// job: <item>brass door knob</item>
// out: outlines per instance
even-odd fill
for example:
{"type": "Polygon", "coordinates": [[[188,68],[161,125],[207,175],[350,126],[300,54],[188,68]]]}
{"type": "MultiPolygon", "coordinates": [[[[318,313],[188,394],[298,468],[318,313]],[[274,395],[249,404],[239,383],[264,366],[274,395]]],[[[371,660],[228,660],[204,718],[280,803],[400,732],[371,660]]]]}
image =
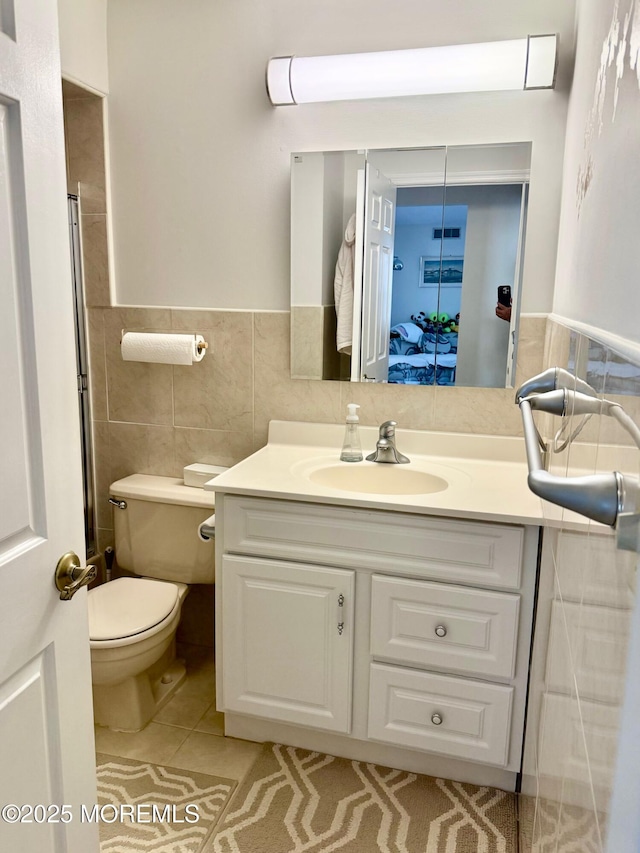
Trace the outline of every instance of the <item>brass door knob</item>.
{"type": "Polygon", "coordinates": [[[70,600],[77,591],[83,586],[87,585],[94,580],[97,574],[97,567],[93,565],[88,565],[82,569],[78,556],[73,552],[68,552],[61,557],[57,564],[54,577],[56,587],[60,592],[60,599],[65,601],[70,600]]]}

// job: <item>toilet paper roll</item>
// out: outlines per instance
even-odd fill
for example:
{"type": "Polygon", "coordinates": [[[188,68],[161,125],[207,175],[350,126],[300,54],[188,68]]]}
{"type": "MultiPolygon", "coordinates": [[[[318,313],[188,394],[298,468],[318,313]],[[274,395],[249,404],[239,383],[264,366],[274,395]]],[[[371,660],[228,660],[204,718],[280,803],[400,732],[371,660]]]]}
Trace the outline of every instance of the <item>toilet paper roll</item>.
{"type": "Polygon", "coordinates": [[[215,513],[199,524],[197,534],[199,539],[205,542],[209,542],[215,538],[215,513]]]}
{"type": "Polygon", "coordinates": [[[204,339],[202,335],[192,334],[184,334],[129,332],[125,332],[122,337],[121,348],[122,360],[131,361],[184,365],[190,365],[203,359],[207,349],[201,348],[198,353],[198,344],[204,344],[204,339]]]}

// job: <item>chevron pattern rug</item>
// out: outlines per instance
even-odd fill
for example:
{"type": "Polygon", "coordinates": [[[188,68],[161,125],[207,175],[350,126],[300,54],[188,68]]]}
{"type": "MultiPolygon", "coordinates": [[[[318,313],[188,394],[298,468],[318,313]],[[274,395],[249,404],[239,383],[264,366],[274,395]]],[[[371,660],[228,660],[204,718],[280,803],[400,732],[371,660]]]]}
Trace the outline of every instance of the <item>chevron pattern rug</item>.
{"type": "Polygon", "coordinates": [[[515,796],[493,788],[473,786],[340,758],[296,748],[270,744],[264,751],[232,799],[227,811],[203,850],[210,853],[378,853],[515,853],[517,832],[515,796]]]}
{"type": "Polygon", "coordinates": [[[157,853],[198,853],[237,784],[233,780],[105,755],[97,755],[98,802],[101,818],[99,824],[101,853],[137,853],[142,850],[157,853]]]}

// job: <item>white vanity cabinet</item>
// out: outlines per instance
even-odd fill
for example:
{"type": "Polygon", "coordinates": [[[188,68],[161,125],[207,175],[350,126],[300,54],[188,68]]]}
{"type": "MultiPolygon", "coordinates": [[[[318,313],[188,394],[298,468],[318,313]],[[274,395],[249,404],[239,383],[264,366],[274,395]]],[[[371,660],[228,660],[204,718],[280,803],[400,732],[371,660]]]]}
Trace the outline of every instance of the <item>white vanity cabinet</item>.
{"type": "Polygon", "coordinates": [[[223,559],[224,589],[224,621],[221,646],[226,650],[224,692],[226,709],[282,721],[346,733],[350,732],[353,632],[354,571],[227,555],[223,559]]]}
{"type": "Polygon", "coordinates": [[[513,789],[520,767],[537,562],[538,527],[491,523],[421,514],[220,493],[216,500],[216,646],[219,710],[226,712],[226,734],[258,740],[270,740],[450,778],[513,789]]]}

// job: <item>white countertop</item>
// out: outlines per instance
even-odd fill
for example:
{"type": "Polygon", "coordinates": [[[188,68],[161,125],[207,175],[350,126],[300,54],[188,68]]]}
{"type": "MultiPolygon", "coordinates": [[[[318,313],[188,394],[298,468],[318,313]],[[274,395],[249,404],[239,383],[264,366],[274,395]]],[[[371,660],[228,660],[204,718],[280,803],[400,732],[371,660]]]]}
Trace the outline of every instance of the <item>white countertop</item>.
{"type": "MultiPolygon", "coordinates": [[[[308,475],[325,466],[380,466],[375,462],[341,463],[339,459],[345,426],[274,421],[270,424],[268,445],[206,484],[205,489],[221,493],[238,494],[338,505],[509,523],[538,525],[549,518],[549,505],[545,504],[544,515],[542,503],[527,487],[527,467],[523,439],[514,437],[483,436],[396,429],[396,446],[412,461],[402,469],[426,472],[443,478],[449,484],[445,490],[426,494],[379,494],[345,491],[313,482],[308,475]]],[[[377,427],[361,427],[360,432],[364,455],[373,451],[378,435],[377,427]]]]}

